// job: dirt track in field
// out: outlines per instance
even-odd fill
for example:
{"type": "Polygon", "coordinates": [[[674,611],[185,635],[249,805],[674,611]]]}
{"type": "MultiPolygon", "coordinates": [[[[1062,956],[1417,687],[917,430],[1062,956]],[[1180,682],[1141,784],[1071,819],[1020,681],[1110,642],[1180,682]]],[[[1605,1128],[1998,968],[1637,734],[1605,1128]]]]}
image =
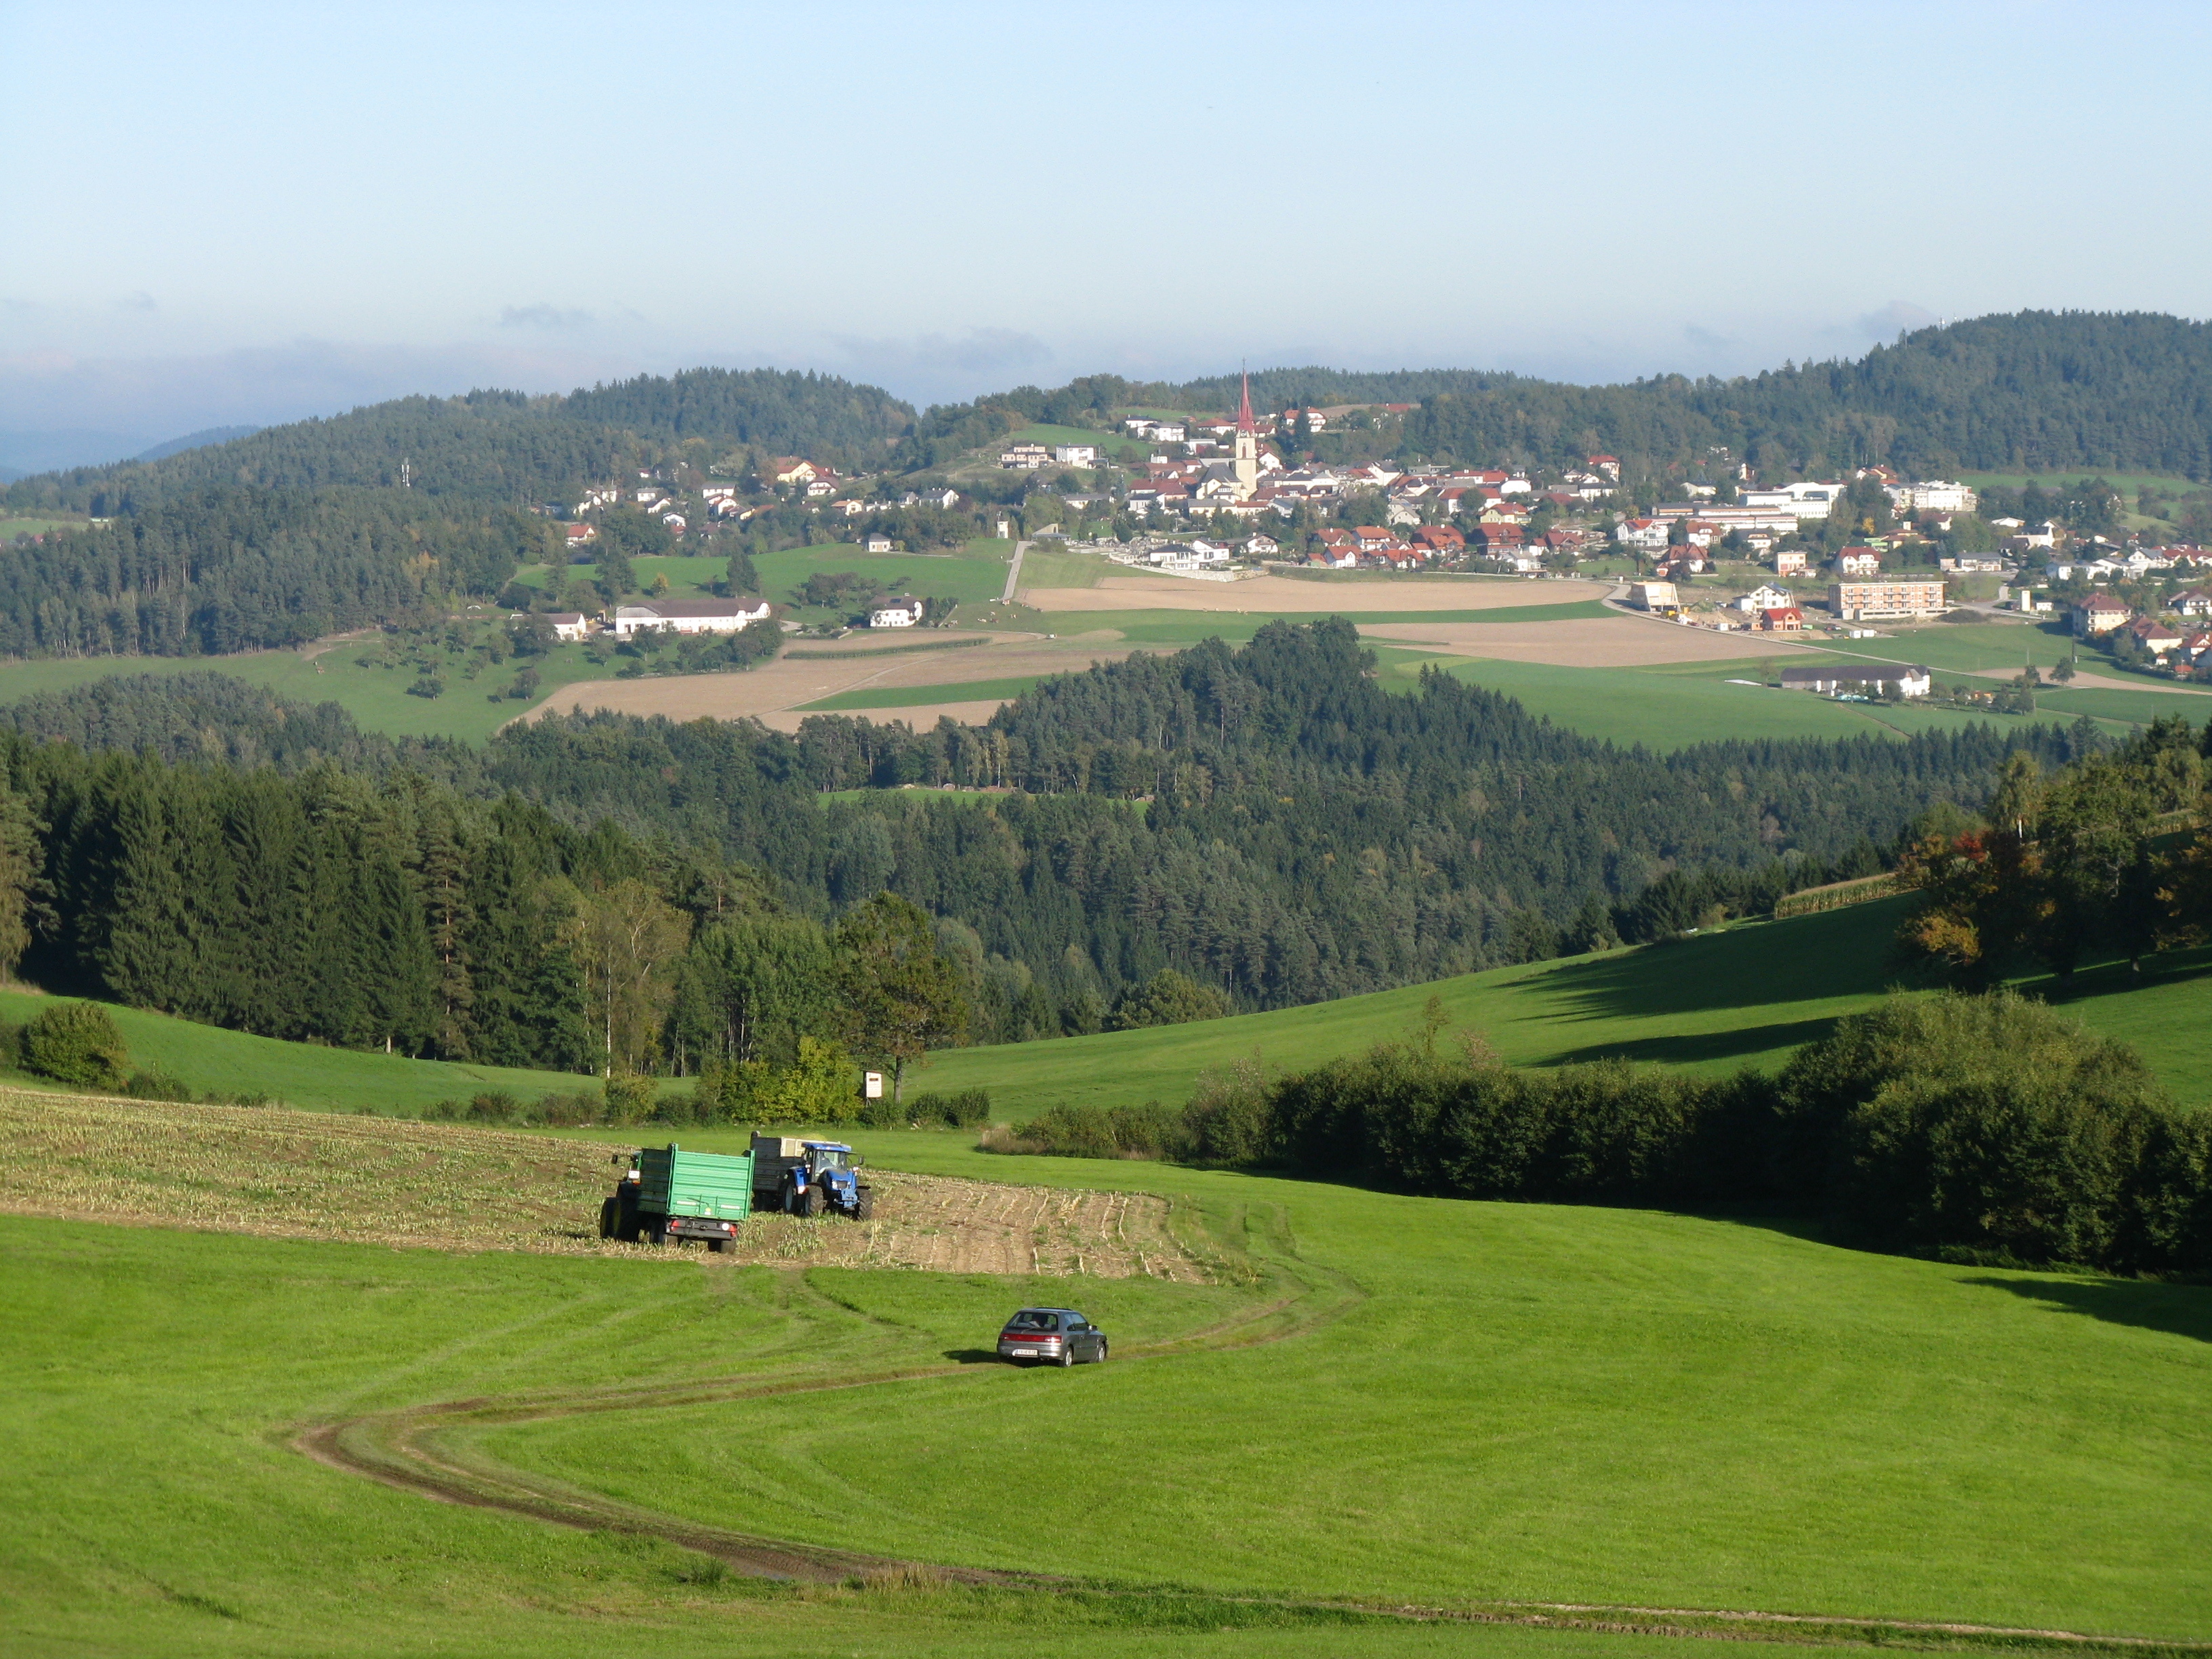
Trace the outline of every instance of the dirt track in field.
{"type": "Polygon", "coordinates": [[[1362,625],[1362,637],[1427,646],[1467,656],[1568,666],[1601,667],[1729,659],[1796,653],[1801,647],[1769,635],[1674,626],[1626,616],[1516,623],[1402,623],[1362,625]]]}
{"type": "MultiPolygon", "coordinates": [[[[597,1238],[598,1207],[614,1182],[610,1146],[511,1131],[269,1109],[146,1103],[0,1089],[0,1212],[66,1219],[443,1249],[706,1259],[703,1249],[624,1246],[597,1238]]],[[[1208,1272],[1169,1231],[1165,1201],[1148,1195],[1027,1187],[879,1171],[876,1216],[867,1223],[765,1215],[750,1219],[726,1261],[791,1266],[896,1267],[964,1273],[1154,1278],[1204,1283],[1208,1272]]]]}
{"type": "Polygon", "coordinates": [[[1424,578],[1358,580],[1304,580],[1288,576],[1262,576],[1228,584],[1163,576],[1133,574],[1103,577],[1091,588],[1025,588],[1018,597],[1040,611],[1098,612],[1127,610],[1161,610],[1256,613],[1340,613],[1356,618],[1361,611],[1453,611],[1567,604],[1601,599],[1614,590],[1612,583],[1571,580],[1525,580],[1505,578],[1424,578]]]}

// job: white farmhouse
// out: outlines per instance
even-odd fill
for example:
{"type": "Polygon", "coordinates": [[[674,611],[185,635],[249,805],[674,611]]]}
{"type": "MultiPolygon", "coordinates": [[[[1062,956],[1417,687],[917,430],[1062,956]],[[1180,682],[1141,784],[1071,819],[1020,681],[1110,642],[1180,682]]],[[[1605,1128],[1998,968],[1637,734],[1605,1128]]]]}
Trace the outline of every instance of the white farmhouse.
{"type": "Polygon", "coordinates": [[[549,613],[545,618],[557,640],[564,641],[583,641],[588,631],[588,621],[582,613],[549,613]]]}
{"type": "Polygon", "coordinates": [[[1764,584],[1733,601],[1734,609],[1747,612],[1755,613],[1768,610],[1788,608],[1797,603],[1790,592],[1771,584],[1764,584]]]}
{"type": "Polygon", "coordinates": [[[1053,450],[1053,459],[1057,464],[1085,468],[1096,467],[1098,460],[1098,452],[1096,446],[1077,444],[1055,446],[1053,450]]]}
{"type": "Polygon", "coordinates": [[[878,601],[870,608],[869,624],[872,628],[900,628],[918,625],[925,612],[924,601],[915,598],[902,596],[878,601]]]}
{"type": "Polygon", "coordinates": [[[615,608],[609,630],[619,639],[641,632],[665,629],[682,635],[736,631],[770,616],[770,606],[765,599],[665,599],[615,608]]]}

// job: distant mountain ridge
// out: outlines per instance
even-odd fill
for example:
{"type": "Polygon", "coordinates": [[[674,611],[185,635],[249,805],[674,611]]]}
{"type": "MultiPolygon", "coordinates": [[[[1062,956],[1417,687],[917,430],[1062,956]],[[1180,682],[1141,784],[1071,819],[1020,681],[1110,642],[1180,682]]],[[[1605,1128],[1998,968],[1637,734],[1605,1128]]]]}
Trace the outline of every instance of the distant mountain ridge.
{"type": "Polygon", "coordinates": [[[132,458],[137,463],[151,463],[193,449],[226,443],[256,434],[264,428],[252,425],[237,425],[203,429],[149,448],[132,458]]]}

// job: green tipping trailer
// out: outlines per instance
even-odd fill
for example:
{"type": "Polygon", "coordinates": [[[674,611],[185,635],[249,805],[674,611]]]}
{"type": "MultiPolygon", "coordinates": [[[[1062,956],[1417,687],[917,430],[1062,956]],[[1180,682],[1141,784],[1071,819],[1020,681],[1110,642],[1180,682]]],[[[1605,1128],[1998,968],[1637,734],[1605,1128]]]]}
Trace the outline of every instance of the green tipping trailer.
{"type": "Polygon", "coordinates": [[[684,1151],[672,1142],[665,1148],[643,1147],[631,1159],[617,1156],[614,1163],[629,1167],[615,1192],[605,1200],[600,1211],[599,1237],[630,1243],[705,1240],[710,1250],[720,1251],[737,1235],[738,1225],[752,1212],[752,1153],[729,1155],[684,1151]]]}

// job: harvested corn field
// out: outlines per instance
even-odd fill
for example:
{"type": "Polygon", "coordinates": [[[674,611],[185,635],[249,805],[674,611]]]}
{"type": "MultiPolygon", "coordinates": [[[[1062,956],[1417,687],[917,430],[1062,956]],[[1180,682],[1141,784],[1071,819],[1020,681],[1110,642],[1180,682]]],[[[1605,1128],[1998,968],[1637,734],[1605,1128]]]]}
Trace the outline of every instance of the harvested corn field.
{"type": "MultiPolygon", "coordinates": [[[[595,1217],[614,1176],[606,1145],[488,1129],[267,1109],[149,1103],[0,1089],[0,1211],[59,1218],[447,1249],[639,1255],[646,1249],[598,1239],[595,1217]]],[[[951,1273],[1155,1277],[1196,1283],[1209,1274],[1170,1235],[1165,1202],[1146,1195],[1051,1189],[872,1171],[878,1201],[872,1222],[762,1216],[748,1221],[732,1251],[719,1258],[669,1247],[653,1253],[665,1260],[912,1267],[951,1273]]]]}

